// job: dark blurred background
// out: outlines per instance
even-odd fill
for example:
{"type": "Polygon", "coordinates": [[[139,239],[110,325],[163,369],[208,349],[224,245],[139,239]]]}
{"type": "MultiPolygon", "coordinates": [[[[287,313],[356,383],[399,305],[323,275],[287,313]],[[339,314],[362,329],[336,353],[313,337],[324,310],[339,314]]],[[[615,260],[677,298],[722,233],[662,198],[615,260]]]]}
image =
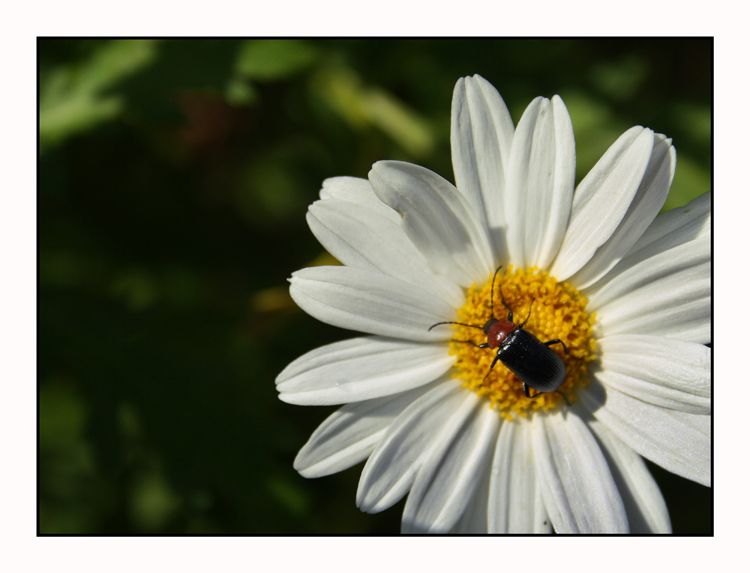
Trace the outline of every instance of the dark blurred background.
{"type": "MultiPolygon", "coordinates": [[[[291,468],[296,453],[333,408],[290,406],[278,400],[273,380],[291,360],[317,347],[354,334],[320,323],[300,311],[289,298],[286,279],[297,269],[330,261],[305,224],[305,213],[325,178],[341,175],[366,177],[372,163],[385,158],[417,162],[452,180],[449,140],[452,89],[458,77],[480,73],[498,88],[517,123],[526,105],[536,96],[561,94],[571,114],[577,142],[578,181],[624,130],[639,123],[672,137],[678,154],[677,174],[665,209],[681,206],[711,188],[712,41],[704,39],[468,40],[446,39],[378,40],[255,39],[174,40],[39,39],[39,527],[41,533],[134,534],[214,533],[219,534],[398,533],[403,502],[380,515],[364,515],[354,505],[361,465],[330,477],[306,481],[291,468]]],[[[675,533],[712,532],[711,491],[650,465],[669,506],[675,533]]]]}

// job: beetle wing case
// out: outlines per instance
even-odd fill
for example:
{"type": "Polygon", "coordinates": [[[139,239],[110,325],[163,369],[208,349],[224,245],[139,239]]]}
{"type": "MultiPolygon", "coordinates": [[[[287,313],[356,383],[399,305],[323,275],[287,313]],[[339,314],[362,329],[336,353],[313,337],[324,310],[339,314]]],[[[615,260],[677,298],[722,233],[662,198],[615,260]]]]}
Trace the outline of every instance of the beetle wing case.
{"type": "Polygon", "coordinates": [[[558,354],[540,341],[533,335],[522,329],[516,329],[507,336],[500,346],[498,357],[502,363],[525,383],[539,392],[548,392],[556,390],[561,386],[565,379],[566,374],[564,362],[558,354]]]}

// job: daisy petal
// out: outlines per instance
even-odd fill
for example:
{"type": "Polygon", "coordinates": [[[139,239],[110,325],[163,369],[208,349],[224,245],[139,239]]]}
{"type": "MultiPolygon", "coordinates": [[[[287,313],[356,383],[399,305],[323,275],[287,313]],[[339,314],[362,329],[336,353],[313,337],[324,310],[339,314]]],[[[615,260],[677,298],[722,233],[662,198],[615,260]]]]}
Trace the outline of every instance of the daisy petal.
{"type": "Polygon", "coordinates": [[[455,310],[446,302],[416,286],[381,273],[348,267],[313,267],[294,272],[291,279],[290,295],[303,310],[317,319],[332,325],[368,333],[420,341],[433,341],[446,340],[451,336],[450,332],[427,331],[430,326],[442,320],[448,320],[455,315],[455,310]]]}
{"type": "Polygon", "coordinates": [[[707,415],[711,413],[710,386],[711,350],[704,345],[659,337],[640,335],[616,335],[599,340],[602,355],[600,371],[590,370],[597,378],[608,386],[642,401],[671,410],[707,415]]]}
{"type": "Polygon", "coordinates": [[[635,534],[652,533],[672,533],[671,524],[668,511],[660,490],[641,457],[611,433],[597,420],[591,419],[586,422],[599,442],[608,465],[611,470],[626,509],[630,531],[635,534]]]}
{"type": "Polygon", "coordinates": [[[622,441],[641,455],[671,472],[705,485],[710,485],[710,465],[711,455],[710,432],[706,424],[710,422],[710,416],[671,412],[631,397],[601,383],[593,377],[591,383],[580,394],[581,402],[601,422],[622,441]]]}
{"type": "Polygon", "coordinates": [[[449,355],[446,343],[418,343],[379,337],[365,337],[342,341],[318,348],[298,358],[285,368],[275,380],[281,401],[301,405],[329,405],[357,402],[404,392],[431,382],[446,372],[452,365],[455,359],[449,355]]]}
{"type": "Polygon", "coordinates": [[[514,130],[512,120],[505,104],[497,90],[481,76],[460,78],[454,89],[451,118],[451,148],[456,187],[466,198],[476,213],[484,214],[484,222],[495,248],[495,260],[507,260],[504,229],[506,222],[503,203],[506,172],[514,130]]]}
{"type": "Polygon", "coordinates": [[[322,200],[332,199],[345,201],[353,204],[362,206],[398,224],[400,219],[399,215],[392,209],[383,203],[375,194],[368,180],[363,178],[349,177],[344,176],[331,178],[325,180],[319,195],[322,200]]]}
{"type": "Polygon", "coordinates": [[[449,531],[459,520],[477,488],[486,469],[498,431],[500,417],[487,404],[473,392],[469,392],[463,405],[445,425],[443,431],[420,468],[406,503],[402,521],[402,533],[444,533],[449,531]]]}
{"type": "Polygon", "coordinates": [[[490,476],[487,524],[489,533],[550,533],[551,526],[541,495],[541,488],[536,476],[531,439],[531,425],[525,420],[504,421],[496,445],[490,476]]]}
{"type": "Polygon", "coordinates": [[[577,285],[579,289],[592,285],[625,256],[655,218],[665,201],[674,176],[676,161],[676,152],[669,139],[660,134],[655,134],[653,150],[642,181],[620,224],[611,236],[597,251],[581,270],[567,280],[577,285]]]}
{"type": "Polygon", "coordinates": [[[657,217],[654,222],[641,237],[630,251],[629,256],[642,250],[657,244],[664,250],[704,236],[709,236],[711,231],[711,203],[712,195],[710,191],[695,199],[683,207],[676,208],[657,217]]]}
{"type": "Polygon", "coordinates": [[[608,241],[625,216],[642,180],[650,159],[654,145],[654,135],[651,130],[638,126],[627,131],[613,144],[575,190],[568,228],[557,256],[549,273],[560,281],[566,280],[583,267],[594,255],[597,249],[608,241]]]}
{"type": "MultiPolygon", "coordinates": [[[[599,312],[602,307],[643,286],[668,276],[672,273],[698,265],[709,262],[711,257],[710,236],[703,236],[652,255],[633,264],[621,264],[614,268],[613,272],[609,273],[594,285],[583,291],[589,302],[586,308],[599,312]]],[[[629,257],[621,263],[633,260],[629,257]]]]}
{"type": "Polygon", "coordinates": [[[463,514],[459,520],[450,531],[451,534],[488,534],[487,525],[488,497],[489,480],[490,472],[485,470],[482,474],[480,483],[469,502],[463,514]]]}
{"type": "Polygon", "coordinates": [[[598,291],[584,293],[589,299],[588,310],[597,313],[596,333],[601,337],[612,336],[616,334],[646,334],[702,343],[710,342],[710,310],[711,290],[710,269],[711,251],[710,238],[704,237],[672,249],[643,261],[620,274],[616,280],[598,286],[598,291]]]}
{"type": "Polygon", "coordinates": [[[625,533],[629,531],[626,513],[622,500],[605,459],[596,441],[584,422],[576,413],[579,408],[574,407],[563,413],[535,415],[532,421],[532,441],[537,471],[546,508],[556,532],[561,533],[625,533]]]}
{"type": "Polygon", "coordinates": [[[361,476],[357,493],[357,506],[363,511],[369,513],[377,513],[386,509],[401,499],[410,490],[416,474],[437,437],[444,428],[445,421],[451,417],[466,399],[467,391],[456,381],[446,376],[435,388],[420,397],[404,410],[390,426],[365,465],[361,476]]]}
{"type": "Polygon", "coordinates": [[[366,205],[334,199],[316,201],[310,206],[307,217],[308,224],[318,240],[334,257],[347,266],[380,272],[416,285],[445,300],[455,308],[459,308],[465,299],[462,289],[445,277],[435,275],[429,267],[426,260],[406,236],[398,223],[372,210],[366,205]]]}
{"type": "Polygon", "coordinates": [[[418,389],[387,397],[350,404],[344,406],[332,414],[318,427],[298,454],[294,462],[294,468],[305,478],[316,478],[342,471],[366,459],[386,432],[387,428],[404,409],[420,396],[433,387],[428,385],[418,389]]]}
{"type": "Polygon", "coordinates": [[[492,263],[492,254],[486,231],[466,199],[447,181],[431,171],[409,163],[394,161],[380,161],[375,164],[368,177],[377,196],[401,216],[401,224],[406,234],[425,257],[435,271],[466,287],[476,283],[482,284],[494,269],[492,263]]]}
{"type": "Polygon", "coordinates": [[[556,95],[552,101],[538,97],[528,106],[520,121],[513,140],[509,162],[505,200],[508,223],[508,243],[511,259],[516,266],[525,267],[535,265],[545,269],[554,260],[565,232],[569,217],[575,182],[575,144],[570,117],[561,98],[556,95]]]}
{"type": "MultiPolygon", "coordinates": [[[[623,333],[638,332],[647,332],[651,335],[667,337],[702,344],[711,344],[710,318],[711,314],[711,296],[702,296],[690,301],[672,305],[665,305],[660,311],[630,317],[628,321],[623,320],[606,331],[607,336],[623,333]]],[[[695,295],[688,291],[685,298],[695,295]]],[[[636,302],[642,305],[642,300],[636,302]]]]}
{"type": "Polygon", "coordinates": [[[711,224],[711,193],[706,193],[691,202],[685,207],[674,209],[657,217],[623,259],[604,276],[587,290],[588,296],[596,292],[626,271],[642,262],[680,246],[687,244],[698,244],[693,242],[701,239],[710,238],[711,224]]]}

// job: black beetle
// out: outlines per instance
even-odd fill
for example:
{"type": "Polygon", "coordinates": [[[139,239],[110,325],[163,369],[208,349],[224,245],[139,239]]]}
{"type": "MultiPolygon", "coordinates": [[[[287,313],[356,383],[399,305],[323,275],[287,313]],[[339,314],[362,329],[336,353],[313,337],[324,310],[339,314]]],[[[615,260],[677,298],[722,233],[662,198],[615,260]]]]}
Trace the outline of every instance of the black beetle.
{"type": "Polygon", "coordinates": [[[518,326],[513,323],[513,312],[504,299],[501,286],[500,291],[502,303],[509,311],[507,320],[500,320],[494,317],[494,285],[496,276],[502,266],[497,268],[493,277],[491,295],[491,308],[493,315],[483,327],[456,322],[440,322],[431,326],[428,331],[436,326],[444,324],[456,324],[482,330],[487,334],[487,343],[477,344],[470,340],[452,340],[455,342],[468,343],[480,348],[497,348],[497,353],[485,378],[486,379],[499,359],[509,370],[522,380],[526,397],[531,398],[529,386],[538,392],[533,398],[537,397],[543,393],[556,391],[564,383],[566,375],[565,366],[561,357],[548,347],[559,342],[567,355],[568,351],[563,341],[559,339],[543,342],[527,331],[522,329],[531,315],[531,306],[526,320],[518,326]]]}

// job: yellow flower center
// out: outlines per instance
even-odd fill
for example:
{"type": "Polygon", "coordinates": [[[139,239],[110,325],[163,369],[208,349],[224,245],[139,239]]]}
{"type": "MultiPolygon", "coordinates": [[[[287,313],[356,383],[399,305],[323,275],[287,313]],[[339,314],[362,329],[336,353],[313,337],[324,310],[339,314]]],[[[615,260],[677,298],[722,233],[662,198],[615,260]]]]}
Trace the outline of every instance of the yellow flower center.
{"type": "Polygon", "coordinates": [[[560,343],[548,346],[559,354],[565,363],[566,377],[558,392],[547,392],[536,397],[537,391],[530,388],[531,399],[525,396],[522,381],[499,360],[490,372],[490,366],[497,354],[497,349],[479,348],[469,343],[457,341],[472,341],[477,344],[487,343],[487,336],[482,330],[454,324],[453,340],[450,344],[450,354],[455,356],[454,377],[462,380],[464,386],[489,399],[491,407],[497,409],[503,418],[512,418],[514,413],[526,418],[528,410],[547,410],[555,407],[563,401],[565,396],[570,403],[575,402],[575,390],[586,385],[587,363],[595,358],[596,343],[592,336],[592,327],[595,321],[595,314],[589,315],[585,309],[587,301],[577,290],[567,283],[560,284],[545,271],[539,271],[536,267],[514,271],[511,266],[496,276],[494,293],[491,297],[492,275],[483,287],[477,288],[475,284],[468,290],[466,302],[458,312],[458,322],[481,327],[492,317],[502,320],[508,319],[508,309],[502,305],[500,288],[506,303],[513,311],[513,323],[518,326],[528,319],[523,328],[542,342],[561,339],[570,353],[566,355],[560,343]],[[491,298],[495,307],[490,309],[491,298]]]}

